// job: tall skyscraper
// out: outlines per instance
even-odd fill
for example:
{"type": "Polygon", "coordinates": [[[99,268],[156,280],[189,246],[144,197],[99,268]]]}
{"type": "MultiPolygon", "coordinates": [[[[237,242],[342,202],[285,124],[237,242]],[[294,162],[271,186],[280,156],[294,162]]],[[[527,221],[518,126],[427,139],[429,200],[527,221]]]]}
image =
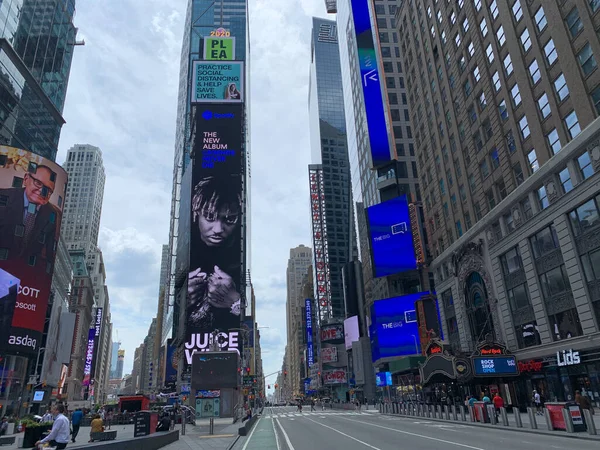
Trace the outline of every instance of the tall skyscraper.
{"type": "Polygon", "coordinates": [[[91,259],[92,251],[97,248],[105,182],[105,173],[101,149],[90,145],[76,145],[69,149],[63,166],[69,175],[69,181],[61,230],[62,236],[69,250],[80,249],[85,251],[87,257],[91,259]]]}
{"type": "MultiPolygon", "coordinates": [[[[190,255],[192,180],[192,144],[195,139],[192,135],[196,122],[195,114],[196,106],[192,105],[191,98],[193,62],[204,59],[203,49],[205,40],[212,34],[235,38],[235,60],[245,62],[249,54],[248,29],[248,9],[246,0],[189,0],[186,16],[182,50],[175,146],[169,252],[169,296],[167,304],[173,305],[173,322],[172,335],[176,342],[182,345],[185,338],[186,328],[185,312],[187,305],[187,281],[190,268],[190,255]]],[[[242,118],[242,143],[239,155],[246,159],[242,165],[243,201],[244,211],[240,215],[243,255],[239,258],[243,260],[241,273],[249,272],[249,256],[250,246],[245,243],[249,239],[250,181],[248,172],[249,152],[248,133],[244,133],[249,124],[248,110],[242,105],[242,115],[235,120],[242,118]]],[[[244,299],[249,297],[249,276],[246,280],[236,281],[244,299]]],[[[244,87],[249,83],[245,75],[244,87]]]]}
{"type": "Polygon", "coordinates": [[[287,275],[287,299],[286,303],[287,325],[287,343],[289,351],[290,371],[291,383],[296,394],[302,393],[301,387],[305,383],[300,379],[301,369],[300,371],[302,351],[305,341],[302,314],[304,306],[304,298],[302,294],[303,279],[307,276],[309,270],[312,264],[312,252],[310,248],[303,245],[290,249],[290,256],[288,260],[287,275]]]}
{"type": "Polygon", "coordinates": [[[121,342],[114,342],[112,343],[111,354],[111,359],[110,363],[111,367],[110,372],[110,380],[117,379],[116,375],[118,358],[118,353],[120,348],[121,342]]]}
{"type": "MultiPolygon", "coordinates": [[[[452,346],[469,352],[488,334],[503,341],[521,358],[532,360],[557,360],[557,351],[579,351],[582,374],[600,345],[597,335],[600,318],[600,297],[596,287],[599,277],[597,257],[600,252],[598,238],[600,150],[598,146],[600,83],[597,61],[600,56],[600,42],[595,26],[600,8],[599,2],[493,1],[462,2],[404,1],[396,17],[412,116],[433,261],[430,266],[435,272],[436,290],[441,297],[442,321],[452,346]],[[569,345],[559,345],[567,337],[569,345]]],[[[534,386],[562,401],[582,386],[572,377],[563,384],[550,379],[534,386]]],[[[517,390],[517,401],[528,400],[525,387],[517,390]]]]}
{"type": "MultiPolygon", "coordinates": [[[[320,181],[313,176],[322,177],[322,202],[321,209],[322,231],[313,231],[314,256],[315,260],[314,270],[321,271],[326,280],[320,289],[319,307],[322,319],[344,318],[344,305],[342,275],[343,265],[353,258],[356,248],[353,229],[352,196],[348,156],[346,131],[337,28],[335,21],[313,18],[309,95],[309,111],[312,164],[309,169],[311,188],[320,181]]],[[[315,278],[317,286],[321,277],[318,274],[315,278]]],[[[313,209],[313,226],[315,220],[313,209]]]]}
{"type": "Polygon", "coordinates": [[[421,201],[412,128],[410,124],[405,80],[394,18],[399,0],[382,0],[372,4],[369,0],[336,0],[337,18],[339,34],[344,37],[339,42],[346,122],[348,131],[348,150],[352,176],[353,199],[356,203],[356,222],[365,288],[365,297],[367,310],[374,301],[402,292],[394,292],[394,286],[399,285],[391,279],[374,278],[371,260],[371,246],[364,209],[384,201],[406,194],[413,200],[421,201]],[[369,83],[379,83],[381,87],[383,104],[378,112],[384,122],[383,132],[389,136],[388,158],[379,163],[373,160],[369,123],[374,117],[367,117],[362,70],[365,63],[365,50],[370,48],[371,43],[373,49],[368,54],[378,71],[374,79],[369,79],[369,83]],[[362,41],[358,43],[354,12],[362,16],[375,32],[368,33],[359,29],[362,41]],[[359,54],[358,45],[363,53],[359,54]]]}
{"type": "Polygon", "coordinates": [[[0,52],[2,56],[0,64],[2,75],[0,75],[0,142],[39,154],[54,161],[56,155],[61,127],[65,122],[62,116],[69,76],[76,38],[77,30],[73,23],[75,12],[75,0],[31,0],[17,1],[3,0],[0,6],[0,52]]]}

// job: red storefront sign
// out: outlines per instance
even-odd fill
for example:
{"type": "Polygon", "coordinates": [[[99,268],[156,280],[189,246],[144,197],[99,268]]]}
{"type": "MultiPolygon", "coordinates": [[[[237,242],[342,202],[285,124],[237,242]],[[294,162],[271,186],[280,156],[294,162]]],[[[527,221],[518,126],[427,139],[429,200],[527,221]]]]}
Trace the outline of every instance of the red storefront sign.
{"type": "Polygon", "coordinates": [[[519,371],[522,373],[533,372],[539,372],[542,370],[543,366],[543,361],[541,360],[530,360],[528,361],[519,361],[518,364],[519,371]]]}

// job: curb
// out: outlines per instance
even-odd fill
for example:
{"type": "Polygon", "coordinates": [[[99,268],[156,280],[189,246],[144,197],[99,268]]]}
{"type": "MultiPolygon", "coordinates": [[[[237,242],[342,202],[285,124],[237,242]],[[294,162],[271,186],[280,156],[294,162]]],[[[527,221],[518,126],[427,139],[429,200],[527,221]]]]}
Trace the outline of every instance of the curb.
{"type": "Polygon", "coordinates": [[[506,426],[500,425],[496,426],[466,421],[465,422],[432,418],[417,416],[397,414],[380,413],[380,415],[395,417],[421,419],[443,423],[450,423],[482,428],[521,433],[549,436],[562,437],[596,442],[600,442],[600,437],[593,437],[589,434],[581,435],[570,433],[563,434],[559,432],[546,432],[528,428],[504,427],[506,426]]]}
{"type": "Polygon", "coordinates": [[[227,448],[227,450],[232,450],[233,448],[236,444],[240,438],[242,436],[237,435],[233,441],[227,448]]]}

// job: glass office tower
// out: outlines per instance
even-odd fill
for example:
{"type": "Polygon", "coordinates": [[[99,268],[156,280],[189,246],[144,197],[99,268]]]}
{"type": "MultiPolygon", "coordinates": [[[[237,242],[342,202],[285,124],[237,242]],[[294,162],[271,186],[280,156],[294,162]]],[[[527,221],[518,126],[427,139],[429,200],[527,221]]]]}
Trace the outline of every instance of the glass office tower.
{"type": "Polygon", "coordinates": [[[309,102],[309,112],[312,159],[313,164],[320,165],[322,170],[325,211],[326,244],[328,251],[327,265],[329,274],[328,293],[330,304],[329,319],[343,319],[345,314],[342,275],[342,267],[356,255],[352,207],[352,194],[348,156],[345,112],[336,21],[313,18],[312,43],[312,55],[310,71],[309,102]]]}
{"type": "Polygon", "coordinates": [[[77,31],[73,23],[75,8],[75,0],[0,0],[0,144],[9,145],[25,149],[54,160],[56,155],[61,128],[65,121],[62,116],[77,31]]]}
{"type": "MultiPolygon", "coordinates": [[[[211,31],[221,28],[228,30],[235,39],[236,59],[246,61],[249,54],[248,27],[248,12],[246,0],[189,0],[187,8],[180,64],[180,76],[174,162],[170,234],[169,289],[169,308],[163,319],[163,325],[173,323],[172,335],[175,339],[183,330],[185,323],[178,315],[186,300],[186,282],[189,263],[189,254],[191,179],[191,137],[190,119],[192,110],[190,99],[192,61],[202,59],[203,38],[210,35],[211,31]]],[[[249,211],[249,180],[246,176],[246,207],[249,211]]],[[[249,133],[246,131],[246,154],[249,155],[249,133]]],[[[246,239],[249,240],[249,225],[245,223],[246,239]]],[[[246,129],[248,129],[249,116],[246,112],[246,129]]],[[[246,252],[246,261],[249,261],[249,251],[246,252]]],[[[250,99],[246,94],[246,105],[250,99]]],[[[246,63],[246,73],[250,72],[246,63]]]]}

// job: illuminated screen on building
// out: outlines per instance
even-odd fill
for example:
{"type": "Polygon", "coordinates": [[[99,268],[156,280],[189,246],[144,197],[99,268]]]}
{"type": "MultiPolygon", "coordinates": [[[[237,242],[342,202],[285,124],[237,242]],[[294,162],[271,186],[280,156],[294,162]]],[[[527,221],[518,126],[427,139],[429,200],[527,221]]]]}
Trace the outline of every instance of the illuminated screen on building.
{"type": "Polygon", "coordinates": [[[371,307],[371,321],[370,332],[373,363],[381,358],[416,355],[421,355],[421,350],[418,321],[415,306],[416,301],[429,294],[428,291],[419,293],[379,300],[375,301],[371,307]]]}
{"type": "Polygon", "coordinates": [[[55,163],[40,156],[17,148],[0,146],[0,268],[7,273],[6,277],[18,280],[18,295],[13,307],[8,308],[2,307],[1,324],[10,323],[10,330],[1,332],[0,351],[36,354],[40,344],[44,327],[53,272],[56,248],[58,242],[67,181],[67,173],[55,163]]]}
{"type": "Polygon", "coordinates": [[[313,341],[312,310],[312,300],[308,297],[305,301],[306,327],[307,356],[307,363],[310,368],[314,363],[314,350],[313,341]]]}
{"type": "Polygon", "coordinates": [[[195,107],[195,125],[193,144],[190,250],[190,270],[188,278],[188,291],[185,358],[186,368],[191,362],[193,353],[197,351],[209,351],[214,330],[220,330],[216,337],[218,349],[239,351],[242,304],[242,291],[245,286],[242,261],[244,253],[242,249],[243,198],[242,181],[243,157],[242,152],[244,115],[243,104],[220,105],[208,104],[195,107]]]}
{"type": "Polygon", "coordinates": [[[233,388],[237,388],[239,376],[238,370],[239,362],[239,355],[235,352],[205,352],[193,355],[192,360],[192,368],[191,387],[195,390],[207,390],[233,388]]]}
{"type": "Polygon", "coordinates": [[[354,21],[359,62],[363,89],[365,108],[370,144],[372,161],[374,168],[391,161],[390,145],[383,99],[383,93],[377,61],[377,53],[369,10],[369,0],[351,0],[351,5],[354,21]]]}
{"type": "Polygon", "coordinates": [[[402,196],[370,207],[366,209],[372,250],[373,270],[375,277],[382,277],[417,269],[417,260],[415,255],[409,210],[406,196],[402,196]]]}

